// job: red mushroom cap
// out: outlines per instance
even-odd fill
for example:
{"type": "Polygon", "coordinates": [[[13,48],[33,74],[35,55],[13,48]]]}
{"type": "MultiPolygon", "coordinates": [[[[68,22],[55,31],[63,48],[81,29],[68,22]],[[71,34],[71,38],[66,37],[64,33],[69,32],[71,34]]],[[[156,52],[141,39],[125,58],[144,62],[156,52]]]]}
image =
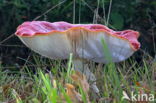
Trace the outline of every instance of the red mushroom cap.
{"type": "Polygon", "coordinates": [[[16,33],[15,33],[24,43],[26,45],[32,49],[33,50],[40,54],[53,59],[67,59],[70,53],[73,53],[75,57],[80,58],[82,58],[92,60],[96,62],[107,62],[106,58],[104,58],[106,54],[103,53],[103,47],[101,41],[102,37],[103,38],[108,46],[113,61],[116,62],[124,60],[130,56],[137,50],[140,48],[140,44],[138,41],[139,34],[137,31],[129,30],[119,31],[115,31],[103,25],[97,24],[72,24],[65,22],[57,22],[51,23],[44,21],[33,21],[31,22],[25,22],[18,27],[16,33]]]}

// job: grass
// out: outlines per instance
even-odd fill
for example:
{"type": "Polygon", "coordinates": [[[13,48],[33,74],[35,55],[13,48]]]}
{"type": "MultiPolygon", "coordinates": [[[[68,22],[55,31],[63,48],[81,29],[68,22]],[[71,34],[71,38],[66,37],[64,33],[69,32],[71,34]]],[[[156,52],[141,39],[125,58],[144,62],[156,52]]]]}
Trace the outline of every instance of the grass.
{"type": "MultiPolygon", "coordinates": [[[[65,65],[64,61],[54,61],[56,62],[51,61],[47,65],[51,64],[54,66],[50,66],[49,65],[50,69],[48,72],[42,67],[38,67],[34,68],[36,69],[35,73],[31,70],[32,68],[28,66],[25,66],[23,70],[15,72],[10,71],[6,70],[3,69],[3,66],[0,67],[0,101],[5,102],[12,103],[16,101],[16,103],[27,103],[25,102],[34,103],[61,103],[60,100],[61,100],[60,95],[61,94],[65,95],[67,103],[71,103],[70,97],[67,96],[65,90],[66,92],[64,84],[73,82],[70,80],[70,76],[72,73],[72,59],[70,59],[68,63],[65,63],[68,65],[65,65]]],[[[127,93],[129,96],[132,91],[136,93],[143,91],[146,93],[151,93],[155,95],[156,95],[156,83],[155,81],[156,65],[151,63],[145,57],[142,61],[143,64],[139,64],[134,60],[132,58],[124,62],[116,64],[108,64],[106,65],[90,63],[94,69],[93,71],[97,78],[97,86],[99,87],[100,91],[100,96],[99,101],[101,101],[111,103],[129,103],[128,100],[122,100],[123,95],[123,91],[127,93]]],[[[34,58],[35,61],[34,64],[41,64],[46,65],[43,62],[44,58],[42,59],[35,55],[34,58]]],[[[95,95],[90,91],[91,92],[89,95],[90,99],[92,103],[96,103],[96,99],[92,96],[95,95]]],[[[80,88],[79,93],[83,95],[83,97],[85,97],[84,95],[81,89],[83,88],[80,88]]],[[[83,98],[84,102],[85,101],[87,99],[83,98]]]]}

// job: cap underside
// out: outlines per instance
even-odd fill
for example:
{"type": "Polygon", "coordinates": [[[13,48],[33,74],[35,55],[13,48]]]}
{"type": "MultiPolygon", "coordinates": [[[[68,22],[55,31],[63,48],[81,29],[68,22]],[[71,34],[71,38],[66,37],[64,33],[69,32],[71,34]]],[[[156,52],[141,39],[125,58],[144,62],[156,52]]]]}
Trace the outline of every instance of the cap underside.
{"type": "Polygon", "coordinates": [[[71,52],[72,53],[73,53],[75,58],[81,58],[91,60],[97,62],[104,62],[104,63],[108,61],[107,58],[109,54],[110,56],[110,57],[113,62],[117,62],[122,61],[126,59],[131,56],[134,52],[134,51],[126,40],[122,39],[119,39],[115,37],[111,36],[108,35],[103,32],[100,32],[96,34],[91,32],[90,34],[89,32],[89,36],[84,33],[80,36],[75,37],[66,35],[64,35],[57,33],[52,34],[54,35],[40,36],[35,36],[31,38],[25,37],[19,37],[24,43],[26,45],[33,50],[38,53],[49,58],[54,59],[68,59],[71,52]],[[102,45],[102,40],[104,40],[107,45],[108,48],[104,48],[103,43],[102,45]],[[105,52],[105,49],[108,49],[108,52],[105,52]],[[75,39],[76,37],[76,41],[75,39]]]}

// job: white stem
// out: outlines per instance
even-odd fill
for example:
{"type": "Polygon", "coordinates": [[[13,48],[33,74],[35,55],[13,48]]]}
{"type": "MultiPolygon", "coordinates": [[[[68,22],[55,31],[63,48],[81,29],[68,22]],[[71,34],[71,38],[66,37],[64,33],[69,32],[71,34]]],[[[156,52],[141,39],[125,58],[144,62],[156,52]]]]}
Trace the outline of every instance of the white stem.
{"type": "Polygon", "coordinates": [[[90,87],[91,87],[91,90],[92,88],[95,93],[99,93],[99,90],[96,85],[96,78],[94,74],[90,71],[88,65],[83,62],[83,61],[79,59],[75,59],[74,61],[73,59],[74,69],[86,75],[86,78],[92,83],[90,87]]]}

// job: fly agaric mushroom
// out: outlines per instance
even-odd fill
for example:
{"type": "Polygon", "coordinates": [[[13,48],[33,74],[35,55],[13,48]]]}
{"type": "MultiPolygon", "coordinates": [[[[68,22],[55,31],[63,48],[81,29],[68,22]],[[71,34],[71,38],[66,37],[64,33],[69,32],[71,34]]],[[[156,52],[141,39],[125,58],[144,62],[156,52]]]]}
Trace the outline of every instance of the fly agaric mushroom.
{"type": "MultiPolygon", "coordinates": [[[[92,80],[92,81],[96,80],[94,75],[90,71],[87,65],[83,66],[83,61],[81,60],[89,60],[100,63],[105,63],[109,62],[107,57],[105,57],[109,54],[105,54],[104,51],[103,45],[101,42],[102,38],[103,39],[107,45],[110,54],[112,59],[111,58],[112,62],[119,62],[124,60],[128,58],[136,51],[140,48],[140,44],[138,41],[139,33],[136,31],[131,30],[119,31],[114,31],[110,29],[103,25],[97,24],[72,24],[65,22],[57,22],[51,23],[44,21],[34,21],[30,22],[25,22],[18,27],[16,33],[15,33],[27,47],[40,54],[43,56],[53,59],[68,59],[71,52],[73,54],[75,69],[77,69],[81,71],[84,71],[88,79],[92,80]]],[[[96,87],[96,81],[93,85],[91,85],[92,89],[96,92],[98,92],[98,90],[96,87]]]]}

